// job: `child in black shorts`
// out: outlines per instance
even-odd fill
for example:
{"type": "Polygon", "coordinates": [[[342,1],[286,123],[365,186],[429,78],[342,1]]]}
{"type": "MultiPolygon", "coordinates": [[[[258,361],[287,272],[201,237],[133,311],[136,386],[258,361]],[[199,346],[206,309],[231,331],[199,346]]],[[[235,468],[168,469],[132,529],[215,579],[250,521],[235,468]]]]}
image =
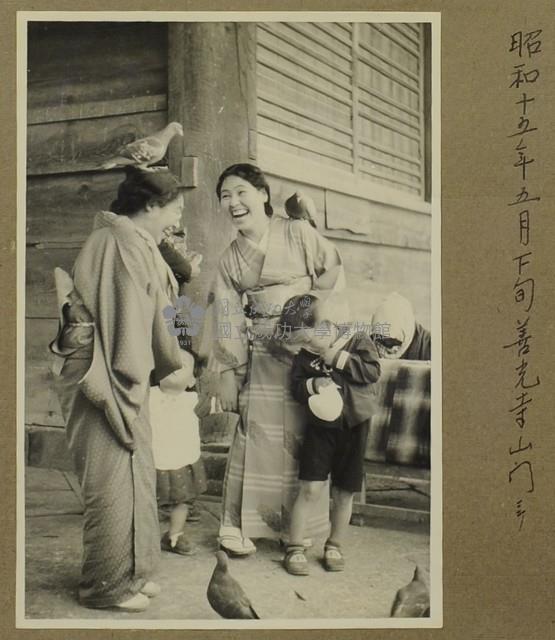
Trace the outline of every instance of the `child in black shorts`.
{"type": "Polygon", "coordinates": [[[308,567],[303,540],[305,523],[312,504],[318,500],[327,479],[331,475],[333,503],[331,515],[331,530],[324,549],[324,567],[329,571],[341,571],[344,567],[341,545],[351,518],[353,494],[361,489],[364,457],[369,421],[375,409],[373,384],[380,376],[379,356],[371,337],[362,331],[351,335],[341,335],[338,327],[326,318],[325,305],[314,295],[306,294],[293,297],[284,305],[280,320],[280,330],[286,337],[290,332],[292,342],[300,343],[301,347],[293,361],[291,377],[291,388],[294,398],[306,407],[306,431],[299,458],[299,493],[292,509],[289,540],[284,559],[284,568],[293,575],[308,575],[308,567]]]}

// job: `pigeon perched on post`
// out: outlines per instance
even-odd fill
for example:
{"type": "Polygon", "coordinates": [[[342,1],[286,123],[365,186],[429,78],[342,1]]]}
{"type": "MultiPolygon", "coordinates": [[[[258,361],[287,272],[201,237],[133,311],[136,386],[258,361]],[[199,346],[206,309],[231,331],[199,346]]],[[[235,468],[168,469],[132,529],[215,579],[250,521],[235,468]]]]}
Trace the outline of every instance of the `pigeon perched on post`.
{"type": "Polygon", "coordinates": [[[398,590],[391,610],[391,617],[404,618],[429,617],[430,613],[430,600],[429,589],[421,568],[419,568],[417,564],[412,581],[405,586],[398,590]]]}
{"type": "Polygon", "coordinates": [[[259,617],[253,608],[249,599],[238,582],[231,576],[228,570],[228,562],[226,553],[222,551],[216,552],[217,563],[208,586],[207,593],[207,597],[210,604],[214,611],[224,618],[229,619],[259,619],[259,617]]]}
{"type": "Polygon", "coordinates": [[[165,156],[169,143],[175,135],[183,136],[183,128],[181,124],[177,122],[171,122],[163,129],[147,137],[141,138],[125,145],[120,148],[116,156],[109,159],[100,165],[100,168],[105,170],[117,167],[132,166],[145,170],[155,170],[147,167],[158,162],[165,156]]]}
{"type": "Polygon", "coordinates": [[[316,224],[313,217],[316,215],[316,208],[312,199],[304,194],[300,191],[297,191],[285,201],[285,210],[288,216],[293,219],[306,220],[316,229],[316,224]]]}

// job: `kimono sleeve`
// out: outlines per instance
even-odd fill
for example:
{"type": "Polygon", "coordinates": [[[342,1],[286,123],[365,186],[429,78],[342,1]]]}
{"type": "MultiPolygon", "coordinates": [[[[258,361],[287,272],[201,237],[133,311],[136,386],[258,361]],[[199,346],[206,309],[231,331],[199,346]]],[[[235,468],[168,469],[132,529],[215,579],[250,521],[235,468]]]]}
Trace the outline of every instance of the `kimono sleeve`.
{"type": "Polygon", "coordinates": [[[293,363],[291,369],[291,382],[290,387],[292,395],[299,403],[306,405],[308,402],[308,398],[315,393],[313,385],[313,378],[308,375],[306,370],[303,365],[302,356],[296,355],[293,360],[293,363]]]}
{"type": "Polygon", "coordinates": [[[247,325],[242,303],[242,293],[239,289],[238,285],[230,276],[228,263],[224,254],[209,293],[203,334],[199,356],[208,358],[208,368],[210,372],[219,373],[232,369],[239,375],[243,375],[246,371],[248,356],[247,325]]]}
{"type": "Polygon", "coordinates": [[[351,383],[364,385],[374,383],[379,379],[381,371],[378,353],[371,339],[364,335],[360,335],[352,339],[352,347],[348,350],[342,350],[338,351],[333,360],[332,365],[336,370],[340,371],[343,377],[351,383]]]}
{"type": "Polygon", "coordinates": [[[149,248],[129,243],[124,245],[118,243],[112,273],[107,270],[103,273],[100,299],[102,303],[100,327],[105,353],[108,359],[112,382],[121,401],[138,412],[143,404],[150,381],[151,371],[156,368],[162,369],[159,373],[167,375],[181,366],[177,339],[169,334],[162,317],[163,299],[155,270],[150,264],[149,248]]]}

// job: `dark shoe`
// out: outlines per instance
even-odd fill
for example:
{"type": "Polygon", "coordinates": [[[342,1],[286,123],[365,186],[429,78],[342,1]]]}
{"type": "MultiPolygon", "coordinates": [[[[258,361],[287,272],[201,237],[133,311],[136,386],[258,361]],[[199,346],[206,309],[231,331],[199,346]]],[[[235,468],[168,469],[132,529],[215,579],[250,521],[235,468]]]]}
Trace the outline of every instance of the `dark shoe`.
{"type": "Polygon", "coordinates": [[[299,576],[305,576],[309,574],[309,569],[304,547],[295,545],[291,546],[288,546],[283,561],[284,568],[289,574],[299,576]]]}
{"type": "Polygon", "coordinates": [[[343,571],[345,567],[345,562],[339,546],[330,543],[326,543],[324,551],[324,556],[323,560],[324,568],[328,571],[343,571]]]}
{"type": "Polygon", "coordinates": [[[161,539],[161,550],[167,551],[181,555],[187,556],[196,553],[195,547],[187,539],[184,535],[183,532],[178,534],[174,544],[172,546],[172,541],[168,532],[166,532],[161,539]]]}

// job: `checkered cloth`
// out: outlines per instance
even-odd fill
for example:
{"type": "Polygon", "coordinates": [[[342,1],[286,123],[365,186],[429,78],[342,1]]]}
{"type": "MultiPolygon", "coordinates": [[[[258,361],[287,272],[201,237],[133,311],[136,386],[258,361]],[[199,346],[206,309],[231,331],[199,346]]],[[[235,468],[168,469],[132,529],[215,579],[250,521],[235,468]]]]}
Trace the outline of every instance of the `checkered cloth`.
{"type": "Polygon", "coordinates": [[[430,380],[431,370],[429,362],[398,360],[381,360],[382,370],[381,378],[377,384],[377,410],[371,421],[365,457],[368,461],[410,465],[430,468],[430,380]]]}

